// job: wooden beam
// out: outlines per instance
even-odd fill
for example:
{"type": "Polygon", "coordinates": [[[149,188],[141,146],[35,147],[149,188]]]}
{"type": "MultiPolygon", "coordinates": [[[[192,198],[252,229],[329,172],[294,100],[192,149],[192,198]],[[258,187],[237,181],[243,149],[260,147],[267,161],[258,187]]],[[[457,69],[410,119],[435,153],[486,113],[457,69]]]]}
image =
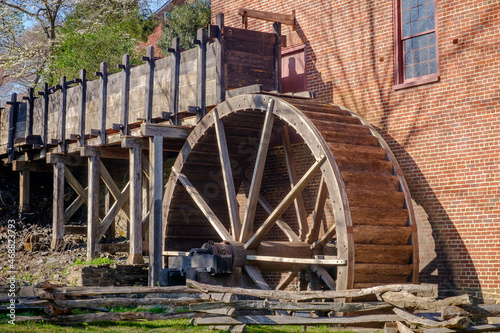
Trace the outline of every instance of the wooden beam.
{"type": "Polygon", "coordinates": [[[325,156],[322,156],[317,160],[297,183],[289,193],[285,197],[256,232],[252,237],[245,245],[245,249],[255,249],[260,243],[269,230],[275,225],[278,219],[284,212],[292,203],[293,201],[302,191],[309,183],[316,174],[325,160],[325,156]]]}
{"type": "Polygon", "coordinates": [[[99,171],[100,159],[100,153],[98,149],[88,149],[87,153],[92,153],[88,158],[88,201],[87,206],[88,210],[87,215],[87,260],[93,259],[96,255],[98,251],[99,233],[99,187],[100,175],[99,171]]]}
{"type": "Polygon", "coordinates": [[[198,44],[197,72],[197,86],[196,90],[197,94],[197,105],[200,109],[198,116],[198,121],[204,117],[206,113],[206,61],[207,47],[206,28],[200,28],[197,32],[197,37],[194,44],[198,44]]]}
{"type": "Polygon", "coordinates": [[[117,199],[113,204],[100,224],[98,230],[99,228],[97,239],[97,243],[103,237],[109,227],[113,222],[117,214],[120,210],[124,204],[129,198],[130,190],[130,180],[124,188],[120,195],[117,199]]]}
{"type": "MultiPolygon", "coordinates": [[[[285,126],[282,131],[282,140],[284,151],[285,160],[287,167],[289,178],[290,184],[290,188],[294,187],[298,180],[297,173],[295,165],[294,157],[292,149],[287,126],[285,126]]],[[[294,201],[294,205],[297,218],[299,226],[299,235],[301,240],[305,239],[309,229],[307,219],[304,202],[302,195],[300,193],[294,201]]]]}
{"type": "Polygon", "coordinates": [[[252,180],[250,186],[246,209],[239,241],[244,242],[248,240],[253,230],[255,211],[257,206],[263,174],[264,172],[265,163],[274,121],[274,117],[273,113],[274,109],[274,100],[270,98],[268,105],[264,122],[258,150],[256,158],[252,180]]]}
{"type": "Polygon", "coordinates": [[[324,212],[324,209],[328,192],[327,186],[323,175],[322,174],[319,187],[316,201],[313,216],[313,222],[312,227],[309,231],[306,241],[307,243],[311,244],[318,239],[319,235],[320,228],[324,212]]]}
{"type": "Polygon", "coordinates": [[[226,96],[225,70],[225,44],[224,39],[222,34],[224,26],[224,13],[218,13],[215,18],[215,25],[217,28],[216,43],[216,104],[217,105],[221,103],[225,100],[226,96]]]}
{"type": "Polygon", "coordinates": [[[287,276],[283,279],[280,282],[276,288],[276,290],[283,290],[297,277],[298,273],[299,272],[289,272],[287,276]]]}
{"type": "Polygon", "coordinates": [[[142,147],[140,138],[124,137],[122,139],[122,147],[126,147],[130,149],[129,171],[130,187],[130,200],[129,200],[131,208],[130,213],[130,249],[129,256],[126,263],[131,265],[144,263],[142,252],[142,160],[142,147]]]}
{"type": "MultiPolygon", "coordinates": [[[[76,212],[81,206],[82,204],[86,202],[84,197],[80,195],[78,195],[78,196],[70,205],[65,211],[64,214],[64,223],[67,223],[69,220],[76,212]]],[[[88,189],[88,187],[84,189],[86,193],[88,189]]]]}
{"type": "MultiPolygon", "coordinates": [[[[327,285],[330,290],[335,290],[336,288],[336,283],[335,281],[324,267],[317,264],[313,264],[312,266],[311,264],[311,270],[318,275],[321,280],[327,285]]],[[[347,261],[343,260],[345,264],[345,262],[347,261]]]]}
{"type": "Polygon", "coordinates": [[[170,110],[169,110],[174,117],[173,120],[173,125],[179,125],[178,112],[179,114],[179,83],[180,61],[180,41],[178,37],[172,39],[171,49],[170,47],[167,52],[173,53],[171,60],[170,97],[170,110]]]}
{"type": "Polygon", "coordinates": [[[107,63],[103,61],[100,65],[100,72],[95,73],[101,78],[101,88],[99,100],[99,136],[101,145],[106,143],[106,125],[107,103],[107,96],[108,80],[107,63]]]}
{"type": "Polygon", "coordinates": [[[22,170],[19,174],[19,209],[21,213],[26,213],[30,212],[31,209],[30,204],[30,179],[31,171],[28,169],[24,169],[26,170],[22,170]]]}
{"type": "Polygon", "coordinates": [[[121,124],[121,135],[130,135],[130,130],[128,125],[129,119],[129,108],[130,102],[129,98],[130,92],[130,58],[129,54],[125,54],[122,58],[122,64],[117,66],[122,69],[123,77],[122,81],[123,85],[122,84],[121,99],[121,116],[120,120],[121,124]]]}
{"type": "Polygon", "coordinates": [[[64,195],[65,173],[65,165],[61,162],[53,164],[54,171],[53,178],[53,209],[52,234],[51,249],[56,251],[60,247],[63,242],[64,232],[64,225],[65,221],[64,214],[64,195]]]}
{"type": "Polygon", "coordinates": [[[250,9],[242,8],[238,10],[238,15],[243,16],[246,14],[247,17],[254,18],[266,21],[273,22],[279,22],[283,24],[289,25],[295,28],[295,10],[292,15],[275,13],[263,11],[254,10],[250,9]]]}
{"type": "Polygon", "coordinates": [[[79,145],[84,147],[85,143],[85,135],[86,123],[85,125],[86,117],[86,101],[87,89],[86,70],[82,69],[80,72],[80,78],[79,80],[81,88],[80,92],[79,117],[79,145]]]}
{"type": "Polygon", "coordinates": [[[213,109],[212,113],[215,119],[215,127],[220,160],[222,168],[222,172],[229,214],[231,224],[232,238],[234,241],[238,241],[241,230],[241,222],[239,213],[239,209],[233,177],[225,133],[223,122],[219,117],[219,113],[217,109],[213,109]]]}
{"type": "Polygon", "coordinates": [[[61,111],[60,120],[61,122],[59,130],[59,140],[60,151],[62,152],[66,152],[66,122],[67,100],[67,92],[68,84],[67,86],[66,76],[62,76],[60,83],[61,89],[61,111]]]}
{"type": "MultiPolygon", "coordinates": [[[[108,189],[111,193],[115,200],[118,200],[118,198],[121,194],[121,192],[109,173],[107,169],[104,164],[100,160],[100,167],[99,169],[101,178],[108,189]]],[[[128,220],[129,221],[131,220],[130,215],[130,207],[128,203],[125,203],[122,209],[128,220]]]]}
{"type": "Polygon", "coordinates": [[[333,224],[322,237],[312,244],[311,249],[315,250],[314,249],[325,246],[332,238],[336,233],[336,224],[333,224]]]}
{"type": "Polygon", "coordinates": [[[258,288],[264,290],[271,290],[270,286],[267,283],[264,279],[259,269],[255,266],[249,265],[245,265],[244,268],[245,272],[247,273],[258,288]]]}
{"type": "Polygon", "coordinates": [[[251,85],[233,89],[229,90],[226,91],[225,96],[226,99],[245,94],[252,94],[261,93],[263,90],[263,85],[261,84],[253,84],[255,85],[251,85]]]}
{"type": "Polygon", "coordinates": [[[275,63],[274,68],[275,69],[274,73],[275,89],[278,93],[282,93],[282,82],[281,78],[282,74],[281,63],[282,63],[281,56],[281,23],[276,21],[273,25],[273,31],[276,37],[276,41],[274,47],[274,59],[275,63]]]}
{"type": "Polygon", "coordinates": [[[149,266],[148,285],[151,287],[157,285],[160,279],[160,270],[162,266],[162,210],[163,188],[163,137],[159,136],[149,137],[149,153],[150,169],[149,173],[150,179],[150,198],[149,229],[149,266]]]}
{"type": "Polygon", "coordinates": [[[231,241],[232,237],[222,223],[214,213],[206,202],[189,180],[185,175],[180,173],[174,168],[172,168],[172,171],[184,187],[198,207],[205,216],[215,230],[223,241],[231,241]]]}
{"type": "Polygon", "coordinates": [[[341,265],[345,265],[347,260],[329,259],[302,258],[291,258],[270,256],[247,254],[246,256],[246,260],[252,262],[252,261],[257,262],[264,262],[287,263],[295,264],[318,265],[334,266],[341,265]]]}
{"type": "Polygon", "coordinates": [[[174,126],[162,124],[152,124],[142,123],[141,126],[141,135],[146,136],[158,136],[166,138],[177,139],[186,139],[189,135],[191,131],[191,128],[174,126]]]}
{"type": "Polygon", "coordinates": [[[155,61],[154,54],[154,46],[151,45],[146,48],[147,52],[146,57],[141,58],[148,63],[148,70],[147,77],[145,85],[144,102],[144,117],[147,123],[151,123],[152,119],[153,104],[154,82],[155,61]]]}

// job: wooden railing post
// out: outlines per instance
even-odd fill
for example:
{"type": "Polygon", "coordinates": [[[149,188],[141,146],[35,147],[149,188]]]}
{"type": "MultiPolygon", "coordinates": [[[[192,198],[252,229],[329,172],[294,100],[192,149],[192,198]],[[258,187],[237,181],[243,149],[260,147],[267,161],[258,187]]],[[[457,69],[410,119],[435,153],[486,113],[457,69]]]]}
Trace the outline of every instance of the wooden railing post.
{"type": "Polygon", "coordinates": [[[107,98],[108,75],[107,68],[107,63],[103,61],[100,65],[100,72],[96,72],[96,75],[100,77],[102,86],[100,97],[99,120],[99,135],[101,144],[106,144],[106,120],[107,98]]]}
{"type": "Polygon", "coordinates": [[[225,82],[225,74],[224,70],[225,54],[223,34],[224,24],[224,13],[220,13],[216,15],[215,21],[217,28],[217,34],[216,38],[217,42],[216,61],[216,105],[222,103],[225,99],[225,93],[226,89],[225,82]]]}
{"type": "Polygon", "coordinates": [[[45,157],[48,147],[48,113],[49,101],[50,91],[48,87],[48,83],[46,81],[43,86],[43,91],[37,93],[42,96],[43,96],[44,100],[43,107],[43,130],[42,137],[43,149],[41,153],[41,157],[45,157]]]}
{"type": "Polygon", "coordinates": [[[11,96],[11,101],[7,102],[8,105],[10,105],[9,123],[8,132],[8,142],[7,146],[8,158],[8,163],[12,163],[14,156],[14,151],[15,129],[16,125],[19,106],[19,102],[17,100],[17,93],[13,93],[11,96]]]}
{"type": "Polygon", "coordinates": [[[87,85],[86,72],[85,68],[80,71],[80,78],[75,81],[81,84],[81,89],[80,106],[80,110],[79,117],[80,115],[79,124],[79,142],[80,146],[84,146],[85,144],[85,124],[86,118],[85,120],[86,114],[86,97],[87,85]]]}
{"type": "Polygon", "coordinates": [[[121,124],[118,125],[122,135],[129,135],[128,116],[129,118],[129,105],[130,83],[130,56],[127,54],[125,54],[122,59],[122,64],[118,65],[119,68],[122,69],[123,75],[123,79],[121,106],[121,124]]]}
{"type": "Polygon", "coordinates": [[[29,87],[28,92],[28,96],[24,96],[23,99],[28,101],[28,106],[26,122],[26,138],[27,138],[33,134],[33,121],[34,101],[35,100],[34,93],[34,89],[29,87]]]}
{"type": "Polygon", "coordinates": [[[59,130],[60,138],[60,139],[59,143],[61,152],[66,152],[66,121],[67,99],[67,92],[68,86],[66,78],[66,76],[62,76],[60,84],[61,88],[62,99],[61,112],[61,126],[59,130]]]}
{"type": "Polygon", "coordinates": [[[170,98],[170,110],[172,117],[174,125],[179,125],[178,112],[179,112],[178,107],[179,103],[178,99],[179,93],[179,82],[180,60],[180,41],[178,37],[172,38],[172,47],[168,49],[168,52],[173,53],[172,61],[171,66],[171,75],[170,98]]]}
{"type": "Polygon", "coordinates": [[[276,39],[274,55],[275,65],[275,90],[279,93],[283,92],[282,91],[281,77],[282,73],[281,68],[281,23],[276,21],[273,25],[273,33],[276,34],[276,39]]]}
{"type": "Polygon", "coordinates": [[[207,46],[206,29],[200,28],[197,32],[197,39],[193,42],[198,45],[197,73],[197,106],[199,106],[198,121],[204,117],[206,113],[206,60],[207,46]]]}
{"type": "Polygon", "coordinates": [[[147,77],[145,85],[144,106],[144,118],[147,123],[151,123],[152,119],[153,100],[154,86],[154,75],[155,67],[154,50],[154,46],[149,46],[147,49],[147,56],[143,57],[142,56],[142,60],[147,61],[149,65],[147,77]]]}

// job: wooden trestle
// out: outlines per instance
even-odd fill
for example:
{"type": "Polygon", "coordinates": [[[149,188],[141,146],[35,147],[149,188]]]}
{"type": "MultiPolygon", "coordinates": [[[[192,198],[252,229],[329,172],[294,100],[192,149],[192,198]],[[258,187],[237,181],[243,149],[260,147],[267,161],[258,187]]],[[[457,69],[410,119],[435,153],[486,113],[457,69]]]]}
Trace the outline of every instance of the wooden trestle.
{"type": "Polygon", "coordinates": [[[258,32],[224,26],[223,14],[216,16],[216,24],[208,27],[208,37],[203,28],[199,30],[195,49],[180,52],[178,38],[172,40],[171,56],[155,60],[153,47],[148,47],[144,65],[131,67],[129,55],[124,55],[120,73],[109,74],[106,62],[101,64],[98,80],[88,81],[85,68],[80,73],[80,77],[71,81],[63,77],[59,85],[51,88],[45,83],[37,98],[32,88],[20,102],[17,94],[13,94],[9,109],[1,113],[0,140],[0,157],[16,171],[20,172],[20,212],[29,212],[29,185],[31,172],[53,172],[53,226],[51,248],[55,250],[61,247],[66,228],[65,224],[82,205],[87,205],[87,259],[94,258],[100,250],[99,243],[106,233],[112,237],[115,217],[122,210],[129,222],[130,238],[128,264],[143,264],[143,245],[149,243],[149,285],[157,285],[162,258],[162,202],[164,182],[163,165],[165,156],[175,156],[180,150],[195,123],[216,105],[224,101],[228,90],[258,84],[253,90],[279,90],[280,34],[258,32]],[[118,159],[129,160],[129,180],[121,189],[109,171],[112,161],[118,159]],[[64,190],[66,182],[78,196],[68,207],[64,206],[64,190]],[[87,166],[87,182],[77,178],[71,168],[76,166],[87,166]],[[103,183],[105,191],[100,192],[103,183]]]}

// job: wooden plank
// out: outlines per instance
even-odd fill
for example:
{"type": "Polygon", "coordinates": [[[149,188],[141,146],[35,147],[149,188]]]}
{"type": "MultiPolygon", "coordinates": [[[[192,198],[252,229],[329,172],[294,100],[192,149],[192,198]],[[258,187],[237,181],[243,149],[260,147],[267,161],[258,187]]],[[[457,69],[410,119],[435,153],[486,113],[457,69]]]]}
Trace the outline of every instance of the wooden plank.
{"type": "Polygon", "coordinates": [[[239,209],[233,177],[225,133],[223,123],[219,116],[218,110],[214,109],[212,113],[215,119],[214,121],[220,160],[221,165],[227,204],[231,224],[232,236],[232,240],[238,241],[241,230],[241,222],[239,213],[239,209]]]}
{"type": "Polygon", "coordinates": [[[51,249],[56,251],[60,247],[63,242],[64,232],[64,225],[65,221],[64,214],[64,195],[65,173],[65,167],[64,163],[59,162],[54,164],[53,185],[53,211],[52,234],[51,249]]]}
{"type": "Polygon", "coordinates": [[[335,280],[331,277],[330,273],[326,270],[324,266],[319,266],[321,265],[313,264],[315,265],[311,265],[311,270],[318,275],[321,280],[327,285],[330,290],[335,290],[336,288],[336,284],[335,280]]]}
{"type": "Polygon", "coordinates": [[[192,129],[188,127],[183,127],[167,125],[163,124],[141,124],[140,131],[141,135],[146,136],[158,136],[166,138],[177,139],[186,139],[189,135],[192,129]]]}
{"type": "MultiPolygon", "coordinates": [[[[109,173],[107,169],[104,164],[100,160],[100,167],[99,169],[101,178],[109,191],[110,191],[115,200],[118,200],[121,194],[121,192],[109,173]]],[[[129,222],[131,220],[130,215],[130,208],[129,203],[125,202],[122,209],[126,216],[129,222]]]]}
{"type": "Polygon", "coordinates": [[[316,265],[334,266],[339,265],[345,265],[347,260],[329,259],[325,259],[303,258],[291,258],[270,256],[247,254],[245,259],[248,261],[266,262],[285,263],[297,264],[316,265]]]}
{"type": "Polygon", "coordinates": [[[56,300],[52,303],[57,307],[65,308],[66,307],[74,308],[83,307],[125,307],[130,306],[134,307],[141,306],[159,306],[163,305],[170,306],[184,306],[199,303],[205,303],[208,301],[198,298],[188,298],[184,297],[179,299],[173,298],[161,298],[157,297],[151,298],[145,298],[114,297],[110,298],[79,299],[71,300],[56,300]]]}
{"type": "Polygon", "coordinates": [[[79,115],[79,139],[78,139],[80,146],[85,146],[85,131],[86,111],[87,87],[86,70],[82,69],[80,72],[80,77],[79,81],[80,85],[80,92],[79,115]]]}
{"type": "Polygon", "coordinates": [[[441,300],[437,300],[432,297],[426,297],[416,296],[410,293],[406,292],[393,292],[389,291],[381,295],[382,300],[391,305],[401,308],[411,308],[422,309],[432,311],[436,311],[440,310],[444,307],[452,306],[463,306],[472,304],[470,296],[466,294],[458,296],[453,297],[449,297],[441,300]]]}
{"type": "Polygon", "coordinates": [[[273,25],[273,32],[276,36],[276,41],[274,49],[275,50],[274,57],[274,71],[275,75],[274,80],[275,78],[275,90],[279,93],[283,92],[282,91],[282,83],[281,78],[282,74],[281,65],[281,23],[277,22],[276,21],[273,25]]]}
{"type": "Polygon", "coordinates": [[[67,86],[66,76],[63,76],[60,82],[62,99],[61,97],[61,113],[60,117],[61,123],[59,130],[59,138],[60,142],[59,143],[61,151],[62,152],[66,152],[66,120],[67,114],[66,116],[67,106],[67,92],[68,84],[67,86]]]}
{"type": "Polygon", "coordinates": [[[225,316],[211,317],[199,317],[194,320],[194,324],[199,326],[218,325],[240,325],[244,324],[251,325],[334,325],[349,324],[353,325],[379,323],[401,320],[397,315],[368,315],[352,317],[328,317],[312,318],[292,316],[276,316],[254,315],[252,316],[245,316],[229,317],[225,316]]]}
{"type": "Polygon", "coordinates": [[[153,102],[154,84],[155,58],[154,60],[154,46],[150,45],[152,46],[147,47],[147,56],[142,59],[147,61],[149,66],[148,65],[148,70],[145,87],[144,100],[144,117],[147,123],[150,123],[152,120],[153,102]]]}
{"type": "Polygon", "coordinates": [[[234,43],[239,43],[243,40],[246,42],[252,42],[271,45],[274,45],[276,41],[275,35],[272,33],[261,32],[257,31],[238,28],[232,27],[224,26],[223,36],[226,41],[230,41],[234,43]]]}
{"type": "Polygon", "coordinates": [[[313,214],[313,221],[312,228],[310,229],[305,242],[312,244],[311,243],[318,239],[322,220],[323,219],[324,209],[328,192],[327,186],[323,175],[322,175],[319,186],[317,197],[313,214]]]}
{"type": "Polygon", "coordinates": [[[28,96],[23,97],[23,99],[28,101],[28,106],[26,122],[26,128],[27,132],[26,133],[26,137],[33,135],[33,124],[34,104],[34,99],[35,101],[34,92],[34,88],[29,88],[28,91],[28,96]]]}
{"type": "Polygon", "coordinates": [[[115,217],[118,213],[124,204],[129,198],[130,192],[130,180],[124,188],[120,195],[113,204],[100,224],[98,230],[99,228],[97,239],[98,241],[103,237],[106,232],[108,228],[113,222],[115,217]]]}
{"type": "Polygon", "coordinates": [[[444,321],[436,321],[421,317],[411,314],[406,311],[402,309],[394,308],[393,311],[401,318],[407,322],[415,325],[433,328],[443,327],[448,328],[460,329],[464,329],[468,327],[471,321],[466,317],[455,317],[451,319],[444,321]]]}
{"type": "MultiPolygon", "coordinates": [[[[78,196],[68,207],[65,211],[64,214],[64,220],[66,224],[69,220],[76,212],[81,206],[81,205],[85,203],[85,198],[80,195],[78,195],[78,196]]],[[[88,189],[88,187],[84,189],[86,193],[88,189]]]]}
{"type": "Polygon", "coordinates": [[[31,209],[30,204],[30,177],[31,173],[30,169],[25,169],[20,172],[19,175],[19,209],[21,213],[26,213],[30,212],[31,209]]]}
{"type": "MultiPolygon", "coordinates": [[[[288,127],[286,125],[282,131],[282,141],[284,152],[289,178],[290,184],[290,190],[296,185],[298,180],[296,168],[288,131],[288,127]]],[[[299,235],[301,240],[305,240],[307,234],[309,230],[305,208],[304,202],[301,192],[294,201],[294,205],[297,219],[299,226],[299,235]]]]}
{"type": "Polygon", "coordinates": [[[10,105],[10,111],[8,121],[9,119],[8,128],[8,140],[7,145],[8,159],[8,163],[12,163],[14,159],[14,155],[15,151],[14,148],[15,134],[15,130],[17,122],[17,118],[19,106],[19,102],[17,102],[17,93],[13,93],[11,96],[11,101],[6,103],[10,105]]]}
{"type": "Polygon", "coordinates": [[[241,232],[239,241],[244,242],[249,239],[253,229],[255,214],[259,196],[268,148],[274,121],[273,109],[274,111],[274,100],[270,99],[268,104],[257,154],[251,183],[250,185],[248,198],[241,232]]]}
{"type": "Polygon", "coordinates": [[[298,276],[298,272],[289,272],[287,276],[283,279],[280,282],[276,288],[276,290],[285,290],[288,285],[298,276]]]}
{"type": "Polygon", "coordinates": [[[180,173],[174,168],[172,168],[172,171],[184,187],[189,194],[200,210],[205,216],[220,237],[224,241],[228,241],[232,240],[232,237],[222,223],[214,213],[210,207],[185,175],[180,173]]]}
{"type": "Polygon", "coordinates": [[[48,149],[48,124],[49,102],[49,90],[48,83],[44,81],[43,87],[43,91],[38,93],[42,93],[43,97],[43,108],[42,112],[43,118],[43,131],[42,136],[43,150],[41,154],[41,156],[43,156],[47,153],[48,149]]]}
{"type": "Polygon", "coordinates": [[[325,156],[322,156],[317,160],[297,183],[289,193],[285,197],[275,209],[269,216],[262,225],[255,233],[245,245],[245,249],[255,249],[259,245],[263,238],[272,227],[276,223],[278,219],[284,212],[292,203],[293,201],[302,191],[309,183],[316,174],[325,160],[325,156]]]}
{"type": "Polygon", "coordinates": [[[106,131],[107,101],[108,95],[107,91],[108,85],[108,80],[107,63],[103,61],[100,65],[100,72],[96,73],[101,79],[101,88],[99,102],[99,136],[101,145],[106,143],[106,131]]]}
{"type": "Polygon", "coordinates": [[[149,265],[148,286],[156,286],[160,280],[160,270],[162,266],[162,241],[163,237],[162,232],[162,210],[163,188],[163,137],[157,136],[149,137],[150,184],[150,198],[149,233],[149,265]]]}
{"type": "MultiPolygon", "coordinates": [[[[49,288],[48,290],[52,296],[64,295],[69,298],[72,297],[78,297],[83,296],[87,297],[92,296],[115,295],[153,294],[198,294],[199,291],[183,286],[175,286],[161,287],[157,286],[153,287],[147,287],[135,286],[133,287],[127,286],[91,287],[59,287],[49,284],[49,288]]],[[[38,293],[43,292],[43,289],[36,288],[38,293]]]]}
{"type": "Polygon", "coordinates": [[[267,283],[263,277],[260,271],[256,266],[250,265],[245,265],[244,268],[245,272],[247,273],[258,288],[262,290],[271,290],[270,286],[267,283]]]}
{"type": "Polygon", "coordinates": [[[333,237],[336,233],[336,224],[333,224],[320,239],[313,243],[312,248],[313,249],[319,248],[325,246],[333,237]]]}
{"type": "Polygon", "coordinates": [[[293,13],[292,15],[275,13],[265,11],[261,11],[244,8],[240,8],[238,11],[238,15],[242,16],[245,15],[248,17],[254,18],[266,21],[274,22],[278,22],[295,27],[295,14],[293,13]]]}
{"type": "Polygon", "coordinates": [[[245,94],[250,94],[261,93],[263,90],[262,84],[253,84],[253,85],[227,90],[225,93],[225,98],[228,99],[237,96],[245,94]]]}

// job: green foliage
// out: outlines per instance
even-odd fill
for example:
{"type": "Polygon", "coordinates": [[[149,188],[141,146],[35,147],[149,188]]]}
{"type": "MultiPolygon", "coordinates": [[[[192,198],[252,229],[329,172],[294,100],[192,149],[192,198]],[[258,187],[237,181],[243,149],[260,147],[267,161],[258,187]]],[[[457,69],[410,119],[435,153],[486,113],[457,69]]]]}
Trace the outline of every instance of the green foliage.
{"type": "Polygon", "coordinates": [[[55,47],[51,67],[53,80],[52,84],[56,84],[60,77],[64,75],[70,79],[78,77],[80,69],[87,68],[87,77],[92,80],[97,78],[93,73],[99,70],[100,62],[107,62],[109,73],[118,72],[117,65],[121,63],[123,54],[131,54],[131,65],[140,64],[141,53],[138,49],[138,45],[147,38],[157,24],[156,20],[142,12],[136,1],[121,1],[87,0],[81,2],[67,17],[63,26],[59,31],[60,39],[55,47]]]}
{"type": "Polygon", "coordinates": [[[211,12],[211,2],[207,0],[191,0],[179,5],[175,6],[173,10],[168,13],[163,25],[163,35],[160,41],[159,46],[165,54],[168,48],[171,47],[171,42],[174,37],[179,37],[180,41],[180,47],[183,49],[189,49],[194,47],[192,40],[196,38],[196,33],[199,28],[207,27],[210,22],[211,12]]]}
{"type": "Polygon", "coordinates": [[[76,259],[72,266],[79,265],[100,265],[111,264],[115,264],[116,262],[115,260],[107,257],[101,257],[99,258],[95,258],[91,260],[88,260],[84,261],[80,259],[76,259]]]}

